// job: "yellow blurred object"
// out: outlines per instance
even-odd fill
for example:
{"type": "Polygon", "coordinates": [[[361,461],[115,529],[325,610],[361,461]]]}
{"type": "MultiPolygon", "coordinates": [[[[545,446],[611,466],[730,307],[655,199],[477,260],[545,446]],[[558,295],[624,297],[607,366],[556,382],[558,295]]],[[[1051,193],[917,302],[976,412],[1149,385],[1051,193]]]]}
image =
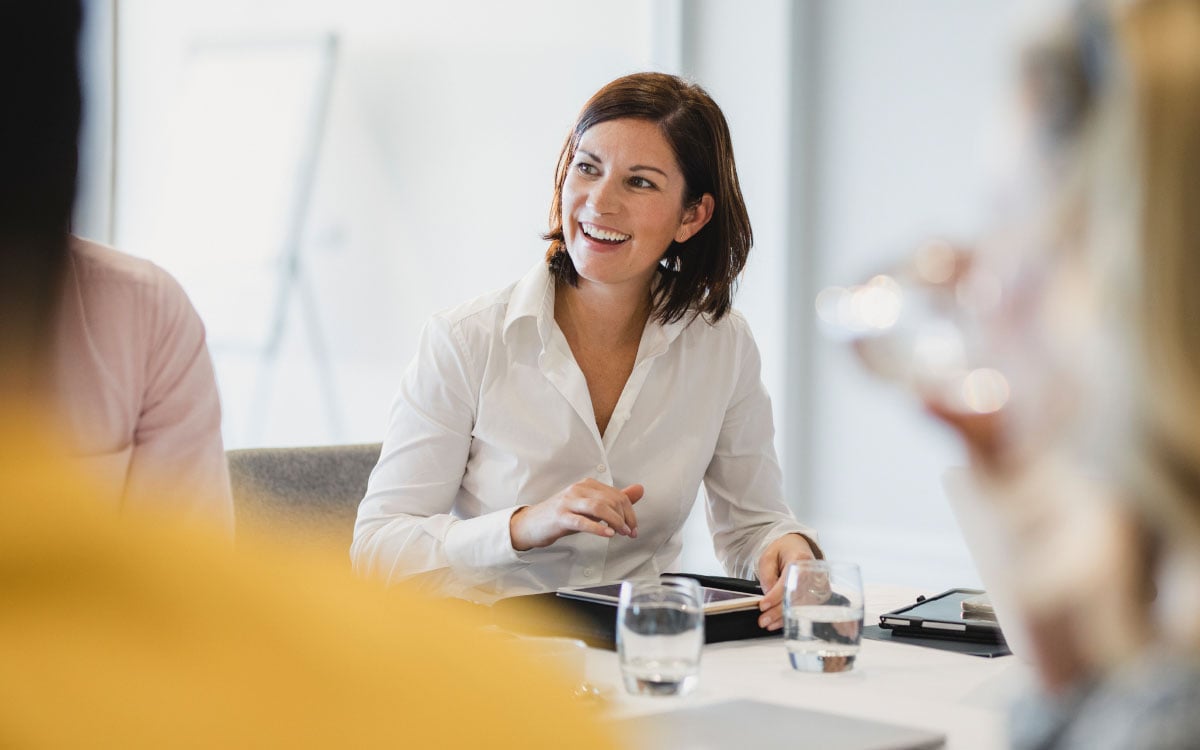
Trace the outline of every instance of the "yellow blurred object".
{"type": "Polygon", "coordinates": [[[510,641],[482,630],[469,613],[402,591],[385,591],[352,577],[342,557],[301,557],[260,544],[231,551],[222,539],[162,517],[117,517],[89,502],[87,482],[68,475],[19,425],[33,422],[9,419],[0,434],[0,690],[0,743],[15,747],[483,747],[613,747],[587,704],[572,699],[573,684],[541,662],[522,660],[510,641]]]}

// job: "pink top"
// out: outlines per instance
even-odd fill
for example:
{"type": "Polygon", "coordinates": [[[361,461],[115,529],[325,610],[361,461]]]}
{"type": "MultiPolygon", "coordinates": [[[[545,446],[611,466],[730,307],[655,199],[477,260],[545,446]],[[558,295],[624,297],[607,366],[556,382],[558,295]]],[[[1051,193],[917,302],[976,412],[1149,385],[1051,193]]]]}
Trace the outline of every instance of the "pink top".
{"type": "Polygon", "coordinates": [[[101,501],[119,510],[159,511],[216,524],[231,534],[233,526],[233,503],[220,430],[221,418],[217,387],[202,322],[178,282],[157,265],[72,236],[56,349],[55,392],[80,467],[92,475],[101,501]]]}

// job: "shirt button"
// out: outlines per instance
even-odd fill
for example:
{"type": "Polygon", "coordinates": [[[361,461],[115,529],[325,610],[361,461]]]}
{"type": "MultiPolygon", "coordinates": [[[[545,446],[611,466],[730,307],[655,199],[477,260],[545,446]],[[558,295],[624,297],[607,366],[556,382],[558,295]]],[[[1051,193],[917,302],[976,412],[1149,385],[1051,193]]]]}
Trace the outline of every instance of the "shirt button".
{"type": "Polygon", "coordinates": [[[594,574],[594,569],[590,567],[583,569],[583,576],[587,578],[592,578],[594,574]]]}
{"type": "Polygon", "coordinates": [[[596,466],[596,471],[599,473],[603,473],[605,472],[607,468],[605,464],[600,464],[596,466]]]}

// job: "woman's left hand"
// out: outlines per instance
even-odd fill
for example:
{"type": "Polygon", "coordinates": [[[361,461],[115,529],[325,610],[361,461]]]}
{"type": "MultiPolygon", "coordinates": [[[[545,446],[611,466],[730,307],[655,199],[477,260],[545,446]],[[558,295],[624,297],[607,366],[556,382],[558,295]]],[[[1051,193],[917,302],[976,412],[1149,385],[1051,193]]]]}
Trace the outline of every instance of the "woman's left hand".
{"type": "Polygon", "coordinates": [[[783,624],[783,611],[782,602],[785,582],[782,573],[791,562],[815,559],[816,555],[807,538],[797,533],[789,533],[777,539],[766,548],[758,563],[758,577],[765,594],[759,606],[761,613],[758,623],[761,627],[770,631],[779,630],[783,624]]]}

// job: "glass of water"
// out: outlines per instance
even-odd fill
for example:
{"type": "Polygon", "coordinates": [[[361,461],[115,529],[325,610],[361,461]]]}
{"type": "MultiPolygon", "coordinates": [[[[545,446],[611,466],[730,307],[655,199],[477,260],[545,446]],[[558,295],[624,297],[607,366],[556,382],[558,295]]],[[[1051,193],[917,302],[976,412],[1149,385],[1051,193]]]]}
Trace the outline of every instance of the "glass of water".
{"type": "Polygon", "coordinates": [[[690,691],[698,681],[701,652],[704,642],[704,619],[701,588],[696,580],[680,577],[664,576],[656,580],[622,582],[618,608],[616,633],[619,658],[624,684],[629,693],[645,695],[681,695],[690,691]]]}
{"type": "Polygon", "coordinates": [[[785,617],[785,642],[793,669],[806,672],[840,672],[852,669],[859,649],[864,617],[864,600],[859,567],[854,563],[808,560],[791,563],[785,573],[784,613],[785,617]]]}
{"type": "Polygon", "coordinates": [[[1002,277],[988,265],[975,259],[971,252],[944,242],[932,241],[921,246],[911,260],[851,287],[827,287],[817,296],[816,307],[824,332],[832,338],[851,341],[862,363],[872,372],[904,385],[956,411],[984,414],[999,411],[1009,401],[1011,375],[999,360],[992,326],[1002,305],[1002,277]]]}

